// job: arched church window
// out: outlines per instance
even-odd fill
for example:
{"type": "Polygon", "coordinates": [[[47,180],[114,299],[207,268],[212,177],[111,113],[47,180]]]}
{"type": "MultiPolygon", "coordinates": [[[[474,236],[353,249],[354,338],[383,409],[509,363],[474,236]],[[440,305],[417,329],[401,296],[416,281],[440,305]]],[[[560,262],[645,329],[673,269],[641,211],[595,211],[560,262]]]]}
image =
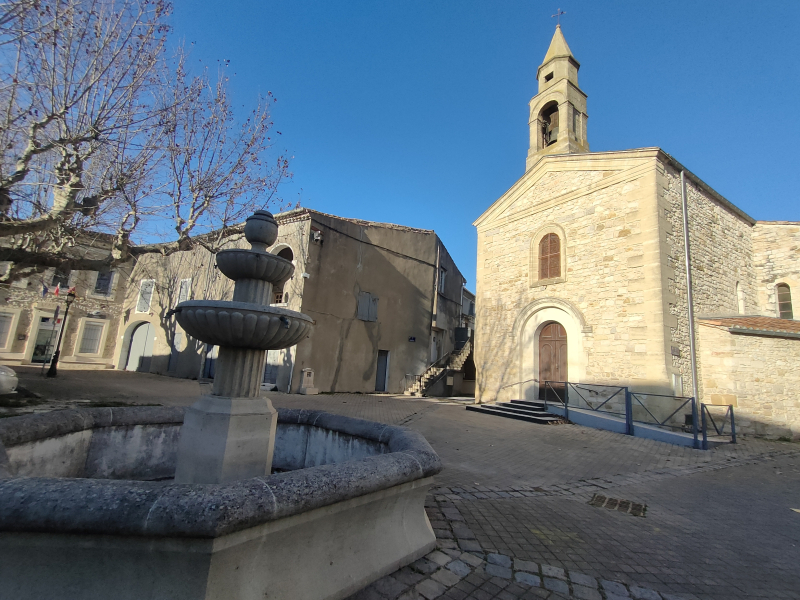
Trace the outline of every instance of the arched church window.
{"type": "Polygon", "coordinates": [[[790,287],[786,284],[782,283],[776,286],[778,305],[779,317],[785,319],[793,319],[793,312],[790,287]]]}
{"type": "Polygon", "coordinates": [[[553,144],[558,140],[559,124],[559,120],[558,105],[555,101],[546,105],[543,109],[541,114],[542,132],[542,148],[553,144]]]}
{"type": "Polygon", "coordinates": [[[560,240],[558,235],[554,233],[547,233],[541,240],[539,244],[539,280],[561,277],[561,263],[560,240]]]}
{"type": "MultiPolygon", "coordinates": [[[[284,304],[288,302],[288,293],[284,288],[286,281],[274,285],[273,292],[273,304],[284,304]]],[[[279,251],[276,255],[287,260],[292,261],[293,259],[293,253],[290,247],[286,247],[279,251]]]]}

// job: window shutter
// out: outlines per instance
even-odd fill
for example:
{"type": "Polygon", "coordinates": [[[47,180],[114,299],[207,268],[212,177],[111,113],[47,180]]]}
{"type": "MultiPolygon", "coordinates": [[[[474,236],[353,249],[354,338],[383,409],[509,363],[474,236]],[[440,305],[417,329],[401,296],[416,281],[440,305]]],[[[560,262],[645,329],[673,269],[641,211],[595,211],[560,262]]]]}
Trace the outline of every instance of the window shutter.
{"type": "Polygon", "coordinates": [[[357,317],[359,320],[368,321],[369,319],[370,304],[371,304],[370,294],[366,292],[359,292],[358,298],[357,313],[357,317]]]}
{"type": "Polygon", "coordinates": [[[140,287],[140,292],[137,304],[136,311],[142,313],[146,313],[150,311],[152,297],[154,286],[154,280],[142,280],[140,287]]]}
{"type": "Polygon", "coordinates": [[[560,250],[560,239],[556,233],[549,233],[542,238],[539,245],[539,280],[561,277],[560,265],[561,261],[560,250]]]}
{"type": "Polygon", "coordinates": [[[191,279],[182,279],[180,282],[177,302],[180,303],[189,300],[191,285],[191,279]]]}
{"type": "Polygon", "coordinates": [[[369,321],[377,322],[378,298],[370,295],[369,314],[369,321]]]}
{"type": "Polygon", "coordinates": [[[103,329],[103,325],[98,323],[87,323],[84,325],[83,334],[80,346],[79,353],[84,354],[97,354],[99,350],[100,337],[103,329]]]}
{"type": "Polygon", "coordinates": [[[96,282],[95,286],[94,293],[102,295],[108,295],[111,290],[111,285],[113,274],[111,271],[107,271],[103,272],[97,272],[96,282]]]}

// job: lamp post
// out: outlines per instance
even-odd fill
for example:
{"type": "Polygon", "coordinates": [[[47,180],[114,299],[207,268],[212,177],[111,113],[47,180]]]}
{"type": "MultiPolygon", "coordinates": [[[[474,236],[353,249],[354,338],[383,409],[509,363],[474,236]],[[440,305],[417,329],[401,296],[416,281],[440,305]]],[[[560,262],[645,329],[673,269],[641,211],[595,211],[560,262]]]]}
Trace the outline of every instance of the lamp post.
{"type": "Polygon", "coordinates": [[[63,338],[64,330],[67,324],[67,319],[70,306],[76,298],[76,294],[71,291],[66,294],[65,302],[66,306],[63,319],[63,326],[62,326],[58,337],[55,351],[52,358],[50,366],[47,373],[47,377],[57,377],[57,365],[60,354],[60,346],[63,338]]]}

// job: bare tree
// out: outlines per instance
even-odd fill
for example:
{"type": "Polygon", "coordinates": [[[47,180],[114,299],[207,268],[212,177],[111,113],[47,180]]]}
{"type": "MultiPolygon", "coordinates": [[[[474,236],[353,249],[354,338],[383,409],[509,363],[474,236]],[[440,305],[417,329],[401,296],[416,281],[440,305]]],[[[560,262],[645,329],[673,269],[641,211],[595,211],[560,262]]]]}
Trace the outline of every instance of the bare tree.
{"type": "Polygon", "coordinates": [[[209,249],[249,212],[272,201],[281,180],[289,174],[286,158],[270,159],[272,121],[267,108],[272,96],[263,99],[244,122],[238,125],[227,92],[225,69],[213,83],[206,72],[194,76],[187,72],[185,55],[180,49],[171,57],[166,56],[168,3],[163,0],[13,0],[0,6],[0,260],[15,264],[4,277],[20,277],[47,268],[102,270],[149,253],[169,254],[202,245],[209,249]],[[102,258],[97,258],[96,248],[107,249],[102,258]]]}

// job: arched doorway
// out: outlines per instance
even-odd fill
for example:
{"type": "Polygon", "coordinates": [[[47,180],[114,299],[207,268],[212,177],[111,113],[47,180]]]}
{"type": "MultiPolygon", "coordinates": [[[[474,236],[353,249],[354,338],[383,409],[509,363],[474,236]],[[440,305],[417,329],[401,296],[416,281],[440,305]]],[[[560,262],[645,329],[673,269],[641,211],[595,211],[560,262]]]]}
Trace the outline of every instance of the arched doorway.
{"type": "MultiPolygon", "coordinates": [[[[273,287],[273,295],[272,304],[287,304],[289,300],[289,296],[288,292],[285,288],[286,281],[282,281],[273,287]]],[[[276,255],[289,261],[293,261],[294,259],[293,252],[290,247],[285,247],[278,252],[276,255]]]]}
{"type": "Polygon", "coordinates": [[[125,371],[150,372],[151,361],[154,339],[154,332],[152,324],[148,322],[142,322],[135,326],[130,337],[130,342],[125,365],[125,371]]]}
{"type": "Polygon", "coordinates": [[[544,324],[538,336],[539,391],[539,399],[555,400],[563,397],[564,384],[553,384],[545,387],[545,381],[558,382],[568,382],[568,361],[567,334],[563,325],[552,321],[544,324]]]}

